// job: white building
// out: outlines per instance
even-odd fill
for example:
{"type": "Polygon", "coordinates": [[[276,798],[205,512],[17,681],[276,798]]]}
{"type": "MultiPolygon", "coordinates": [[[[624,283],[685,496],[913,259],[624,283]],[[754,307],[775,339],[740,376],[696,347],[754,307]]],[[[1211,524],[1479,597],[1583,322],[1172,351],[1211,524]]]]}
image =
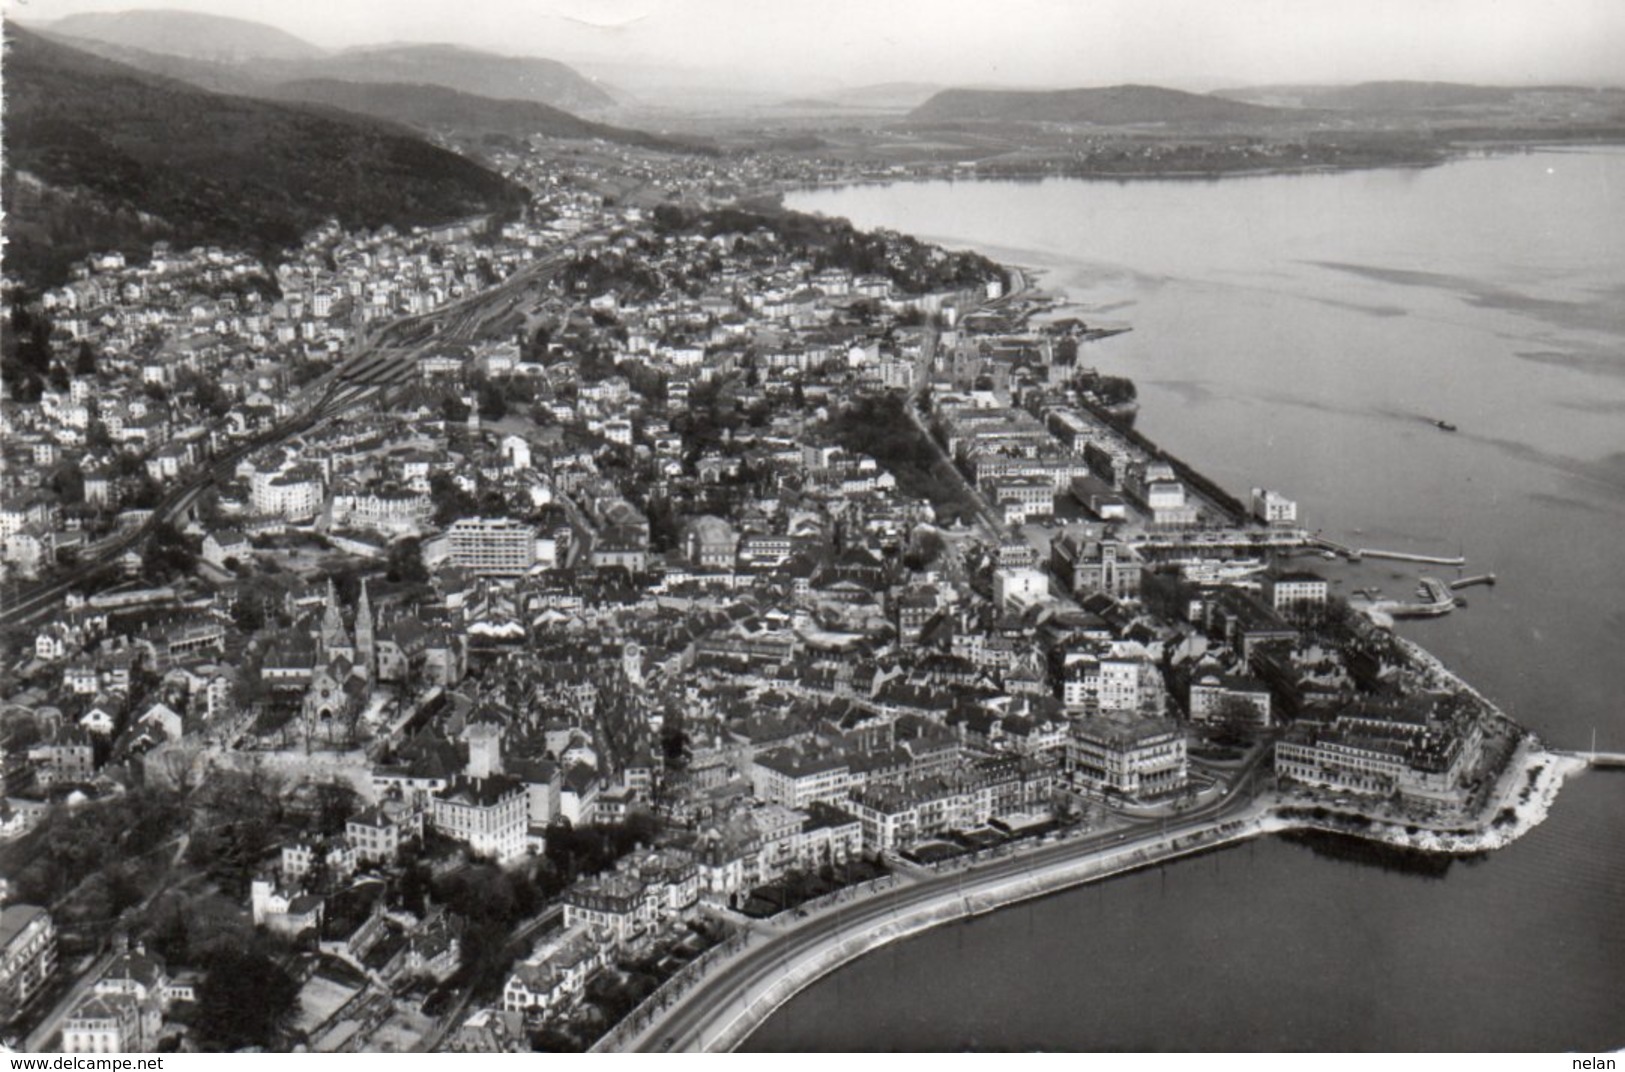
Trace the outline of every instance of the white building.
{"type": "Polygon", "coordinates": [[[501,445],[502,456],[507,460],[510,467],[517,470],[529,469],[532,464],[532,454],[529,442],[523,437],[516,434],[511,434],[503,438],[501,445]]]}
{"type": "Polygon", "coordinates": [[[476,574],[491,575],[522,575],[536,564],[536,531],[534,527],[510,518],[470,518],[456,521],[446,532],[451,565],[476,574]]]}
{"type": "Polygon", "coordinates": [[[271,517],[280,517],[290,521],[305,521],[315,517],[321,509],[324,497],[324,485],[320,469],[308,464],[275,471],[255,471],[250,482],[250,507],[256,515],[271,517]]]}
{"type": "Polygon", "coordinates": [[[803,808],[814,802],[834,803],[846,798],[851,780],[850,768],[845,760],[832,756],[809,756],[790,749],[779,749],[756,757],[751,768],[752,791],[758,800],[776,802],[791,808],[803,808]]]}
{"type": "Polygon", "coordinates": [[[1329,585],[1325,578],[1311,572],[1292,572],[1276,577],[1266,578],[1263,583],[1264,596],[1275,611],[1290,614],[1307,610],[1317,610],[1326,606],[1329,598],[1329,585]]]}
{"type": "Polygon", "coordinates": [[[452,779],[442,794],[434,799],[430,819],[434,828],[442,834],[465,843],[477,854],[505,862],[518,858],[526,852],[528,819],[528,798],[524,784],[517,779],[503,775],[475,778],[460,775],[452,779]]]}
{"type": "Polygon", "coordinates": [[[1165,719],[1140,719],[1117,716],[1099,716],[1074,722],[1066,753],[1066,766],[1079,788],[1140,798],[1176,791],[1185,785],[1188,771],[1185,734],[1177,724],[1165,719]]]}
{"type": "Polygon", "coordinates": [[[1271,723],[1271,698],[1267,687],[1257,679],[1209,672],[1200,675],[1191,681],[1188,702],[1188,712],[1192,722],[1210,722],[1223,718],[1228,714],[1238,718],[1248,711],[1247,721],[1257,726],[1268,727],[1271,723]]]}
{"type": "Polygon", "coordinates": [[[1276,491],[1254,487],[1251,491],[1251,506],[1253,514],[1257,520],[1273,525],[1290,525],[1296,523],[1298,515],[1296,502],[1285,497],[1276,491]]]}
{"type": "Polygon", "coordinates": [[[1002,568],[995,571],[993,579],[994,599],[999,606],[1005,608],[1030,606],[1048,600],[1050,593],[1048,574],[1041,570],[1029,568],[1002,568]]]}
{"type": "Polygon", "coordinates": [[[1083,656],[1070,658],[1063,666],[1063,702],[1069,709],[1105,712],[1131,712],[1139,709],[1143,698],[1142,683],[1154,670],[1144,658],[1133,656],[1083,656]]]}

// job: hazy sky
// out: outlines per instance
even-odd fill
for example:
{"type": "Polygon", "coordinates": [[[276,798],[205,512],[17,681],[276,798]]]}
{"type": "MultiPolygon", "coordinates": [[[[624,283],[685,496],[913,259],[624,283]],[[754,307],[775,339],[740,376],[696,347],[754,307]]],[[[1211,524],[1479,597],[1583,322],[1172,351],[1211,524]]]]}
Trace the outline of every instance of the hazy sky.
{"type": "Polygon", "coordinates": [[[147,6],[205,11],[268,22],[325,47],[395,41],[442,41],[578,61],[649,64],[713,73],[717,81],[818,85],[856,85],[892,81],[1070,86],[1140,81],[1196,87],[1291,81],[1324,82],[1393,78],[1499,82],[1571,81],[1625,84],[1625,0],[928,0],[278,0],[163,0],[152,4],[114,0],[2,0],[8,14],[41,21],[73,13],[147,6]]]}

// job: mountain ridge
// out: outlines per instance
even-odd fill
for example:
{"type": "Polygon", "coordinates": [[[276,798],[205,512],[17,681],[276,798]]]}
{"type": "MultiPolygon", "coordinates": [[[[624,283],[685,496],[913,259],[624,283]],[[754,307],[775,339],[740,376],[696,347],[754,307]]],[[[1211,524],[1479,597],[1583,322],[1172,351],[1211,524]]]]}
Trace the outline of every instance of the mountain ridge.
{"type": "Polygon", "coordinates": [[[74,47],[212,89],[316,79],[331,79],[354,82],[431,84],[494,99],[526,100],[568,110],[606,108],[617,103],[611,95],[567,64],[541,57],[510,56],[459,45],[428,43],[393,43],[355,46],[341,50],[325,50],[265,23],[189,12],[135,10],[86,16],[77,15],[24,27],[74,47]],[[234,49],[195,44],[200,40],[237,42],[234,49]]]}
{"type": "Polygon", "coordinates": [[[159,237],[191,245],[223,245],[273,255],[331,217],[350,227],[427,224],[516,209],[524,202],[524,190],[463,156],[431,145],[400,126],[358,116],[211,92],[92,55],[10,25],[5,28],[5,159],[7,272],[34,283],[60,277],[69,263],[97,249],[143,253],[159,237]]]}
{"type": "Polygon", "coordinates": [[[933,122],[979,121],[983,120],[1082,123],[1098,125],[1182,122],[1266,122],[1292,117],[1289,110],[1147,85],[1126,84],[1113,86],[1047,90],[1022,90],[955,88],[942,90],[908,113],[910,120],[933,122]]]}
{"type": "Polygon", "coordinates": [[[442,86],[425,84],[350,82],[332,79],[314,79],[279,83],[265,88],[259,95],[273,100],[322,105],[418,129],[467,133],[498,133],[519,137],[535,134],[561,138],[597,139],[671,152],[715,151],[708,146],[589,120],[534,101],[497,99],[465,93],[442,86]]]}
{"type": "Polygon", "coordinates": [[[201,59],[218,58],[308,59],[323,56],[327,51],[279,28],[257,21],[175,9],[141,9],[120,11],[79,13],[27,28],[52,34],[125,44],[131,47],[201,59]]]}
{"type": "Polygon", "coordinates": [[[1540,85],[1518,86],[1415,80],[1381,80],[1334,85],[1290,84],[1239,87],[1215,91],[1211,96],[1246,102],[1276,101],[1295,102],[1292,106],[1351,111],[1421,111],[1464,107],[1506,105],[1527,94],[1572,94],[1581,95],[1619,93],[1617,89],[1571,85],[1540,85]]]}

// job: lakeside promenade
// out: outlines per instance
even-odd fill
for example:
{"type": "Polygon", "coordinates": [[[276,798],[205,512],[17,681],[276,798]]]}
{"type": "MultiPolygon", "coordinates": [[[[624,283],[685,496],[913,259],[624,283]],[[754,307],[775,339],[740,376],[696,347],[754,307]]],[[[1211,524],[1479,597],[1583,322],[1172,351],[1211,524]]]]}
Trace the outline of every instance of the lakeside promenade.
{"type": "Polygon", "coordinates": [[[1131,832],[1109,831],[1028,849],[990,863],[916,878],[853,902],[842,902],[782,929],[772,926],[752,931],[729,953],[708,962],[698,976],[595,1046],[594,1051],[660,1052],[721,1052],[736,1049],[777,1009],[820,978],[880,946],[922,933],[941,924],[973,917],[1029,900],[1267,834],[1316,831],[1358,837],[1401,848],[1456,854],[1487,851],[1507,844],[1543,821],[1564,780],[1590,765],[1580,756],[1543,750],[1526,737],[1487,798],[1476,833],[1447,832],[1348,811],[1329,810],[1324,819],[1309,818],[1305,798],[1256,790],[1267,750],[1247,766],[1225,794],[1194,812],[1131,832]],[[1492,825],[1488,819],[1510,806],[1519,816],[1514,824],[1492,825]],[[1354,829],[1346,821],[1357,818],[1367,825],[1354,829]]]}
{"type": "Polygon", "coordinates": [[[1235,818],[1199,820],[1119,841],[1124,835],[1081,839],[1010,857],[982,868],[959,870],[890,889],[864,901],[827,910],[787,933],[754,938],[736,958],[714,970],[616,1048],[631,1051],[725,1051],[735,1049],[780,1005],[832,970],[884,944],[917,934],[945,922],[987,912],[1038,896],[1251,836],[1250,824],[1235,818]]]}

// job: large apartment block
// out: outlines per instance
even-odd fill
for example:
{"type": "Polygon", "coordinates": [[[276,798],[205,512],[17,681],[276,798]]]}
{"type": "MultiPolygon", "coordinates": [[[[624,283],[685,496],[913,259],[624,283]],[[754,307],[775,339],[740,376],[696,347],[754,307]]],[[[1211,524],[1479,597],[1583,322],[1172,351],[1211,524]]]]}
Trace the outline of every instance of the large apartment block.
{"type": "Polygon", "coordinates": [[[479,575],[518,575],[527,572],[536,562],[536,528],[510,518],[470,519],[457,520],[447,531],[450,559],[454,566],[479,575]]]}

